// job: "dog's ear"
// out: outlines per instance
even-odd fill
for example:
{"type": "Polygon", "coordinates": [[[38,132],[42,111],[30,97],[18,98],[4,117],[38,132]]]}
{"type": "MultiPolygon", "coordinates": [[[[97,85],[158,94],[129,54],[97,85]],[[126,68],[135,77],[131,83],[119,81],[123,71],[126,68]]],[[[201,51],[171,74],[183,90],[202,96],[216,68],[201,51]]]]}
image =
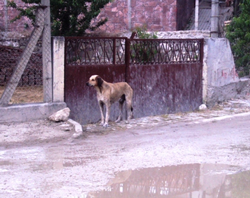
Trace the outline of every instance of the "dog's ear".
{"type": "Polygon", "coordinates": [[[103,79],[99,76],[96,77],[97,85],[99,87],[101,87],[103,83],[103,79]]]}

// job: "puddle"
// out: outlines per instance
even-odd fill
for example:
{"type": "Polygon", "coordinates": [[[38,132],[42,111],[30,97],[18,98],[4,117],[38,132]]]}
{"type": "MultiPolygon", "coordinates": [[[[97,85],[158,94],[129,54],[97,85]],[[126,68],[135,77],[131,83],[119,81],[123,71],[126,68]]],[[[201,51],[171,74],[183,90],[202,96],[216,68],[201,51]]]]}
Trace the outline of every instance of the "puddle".
{"type": "Polygon", "coordinates": [[[155,198],[245,198],[250,197],[250,171],[245,171],[239,172],[240,168],[239,167],[224,165],[200,164],[192,164],[188,165],[184,165],[155,168],[149,168],[137,170],[130,170],[117,173],[115,178],[109,181],[105,190],[96,192],[90,192],[85,198],[148,198],[146,197],[155,198]]]}

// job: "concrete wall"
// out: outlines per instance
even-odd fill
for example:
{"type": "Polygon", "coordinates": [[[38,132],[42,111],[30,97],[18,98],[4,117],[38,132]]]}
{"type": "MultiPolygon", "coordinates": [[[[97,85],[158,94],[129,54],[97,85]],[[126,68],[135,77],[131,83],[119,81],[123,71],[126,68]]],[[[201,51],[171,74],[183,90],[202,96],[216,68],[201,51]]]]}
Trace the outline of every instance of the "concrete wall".
{"type": "Polygon", "coordinates": [[[37,103],[14,105],[3,107],[0,106],[0,123],[11,122],[25,122],[34,120],[45,119],[47,118],[54,113],[59,110],[66,107],[66,104],[63,102],[56,102],[58,103],[52,102],[54,103],[37,103]]]}
{"type": "Polygon", "coordinates": [[[228,100],[235,97],[242,96],[246,95],[250,93],[250,83],[249,79],[245,78],[239,78],[237,73],[235,69],[234,57],[233,57],[229,41],[225,38],[209,38],[205,40],[204,69],[204,96],[203,94],[204,101],[208,106],[212,106],[217,103],[228,100]]]}
{"type": "Polygon", "coordinates": [[[229,41],[225,38],[208,38],[210,39],[206,39],[207,51],[207,59],[206,59],[209,70],[208,75],[207,73],[208,84],[209,86],[213,86],[217,87],[226,85],[232,83],[238,82],[239,78],[237,73],[235,69],[234,57],[233,57],[229,41]]]}

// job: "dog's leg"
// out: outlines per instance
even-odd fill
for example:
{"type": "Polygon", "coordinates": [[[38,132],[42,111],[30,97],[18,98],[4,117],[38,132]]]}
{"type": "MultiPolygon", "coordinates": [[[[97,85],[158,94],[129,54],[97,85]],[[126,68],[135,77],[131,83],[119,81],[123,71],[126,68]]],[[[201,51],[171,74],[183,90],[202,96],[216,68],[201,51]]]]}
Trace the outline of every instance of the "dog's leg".
{"type": "Polygon", "coordinates": [[[131,102],[127,102],[127,108],[128,118],[127,119],[128,121],[133,118],[133,110],[132,103],[131,102]]]}
{"type": "Polygon", "coordinates": [[[122,96],[119,101],[119,115],[116,121],[114,122],[120,122],[122,118],[123,109],[123,105],[125,100],[125,95],[122,95],[122,96]]]}
{"type": "Polygon", "coordinates": [[[101,101],[99,101],[99,105],[101,116],[101,121],[100,125],[104,125],[104,103],[101,101]]]}
{"type": "Polygon", "coordinates": [[[129,120],[133,118],[133,114],[132,99],[132,94],[131,94],[127,96],[126,97],[127,111],[127,116],[128,114],[127,120],[127,124],[129,121],[129,120]]]}
{"type": "Polygon", "coordinates": [[[110,108],[111,104],[109,103],[104,104],[106,105],[106,110],[105,123],[103,125],[105,128],[109,126],[108,124],[110,112],[110,108]]]}

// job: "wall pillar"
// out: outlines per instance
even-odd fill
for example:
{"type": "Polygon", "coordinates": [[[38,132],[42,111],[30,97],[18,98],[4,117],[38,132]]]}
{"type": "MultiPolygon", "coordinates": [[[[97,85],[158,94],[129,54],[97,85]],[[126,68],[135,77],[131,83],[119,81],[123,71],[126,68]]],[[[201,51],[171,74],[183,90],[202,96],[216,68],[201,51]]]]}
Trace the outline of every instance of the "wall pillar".
{"type": "Polygon", "coordinates": [[[217,0],[212,0],[211,13],[211,37],[214,38],[218,38],[219,32],[218,33],[219,29],[219,1],[217,0]]]}
{"type": "Polygon", "coordinates": [[[53,49],[52,47],[53,55],[53,102],[63,102],[64,100],[64,62],[65,56],[64,58],[65,52],[65,38],[63,37],[58,37],[60,36],[56,37],[53,37],[53,49]]]}

